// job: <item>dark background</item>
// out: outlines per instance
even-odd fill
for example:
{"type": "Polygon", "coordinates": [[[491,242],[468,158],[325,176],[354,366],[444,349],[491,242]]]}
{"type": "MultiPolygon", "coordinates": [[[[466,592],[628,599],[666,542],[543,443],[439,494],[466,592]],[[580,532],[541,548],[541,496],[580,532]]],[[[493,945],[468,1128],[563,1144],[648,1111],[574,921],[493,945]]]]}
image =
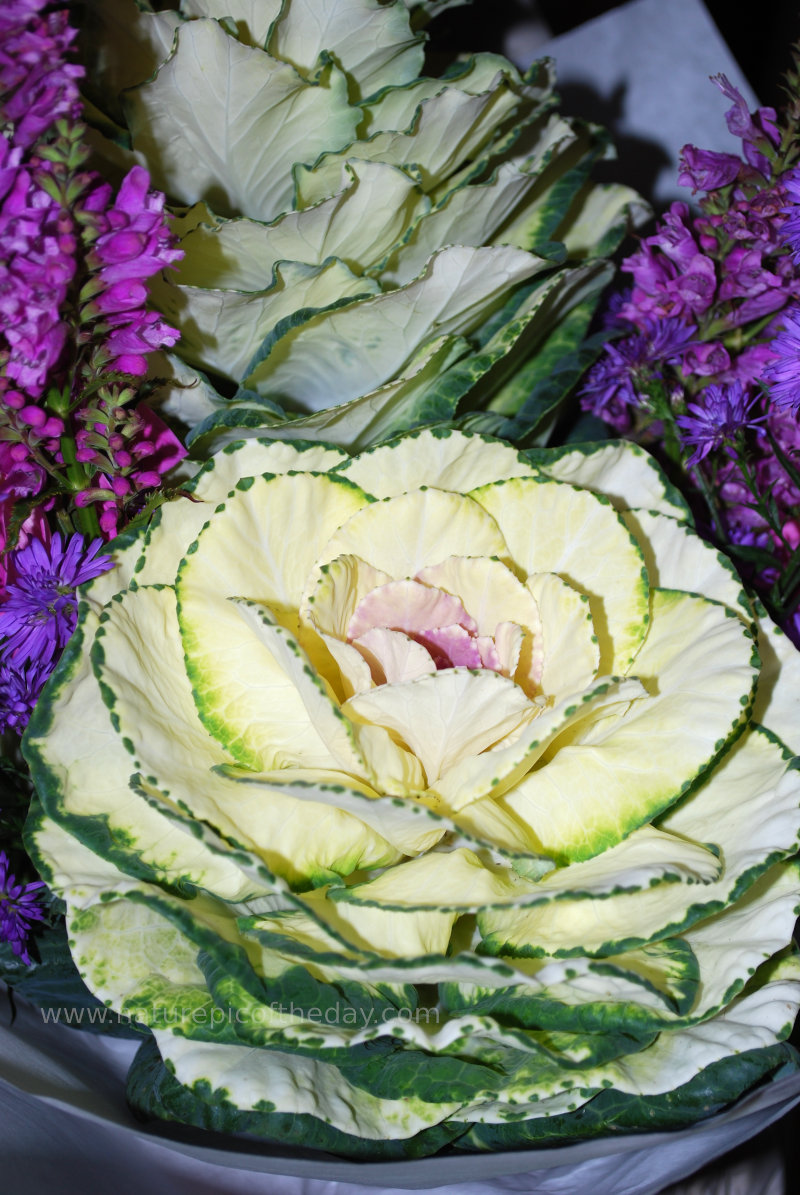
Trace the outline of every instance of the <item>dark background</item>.
{"type": "MultiPolygon", "coordinates": [[[[761,0],[760,4],[751,5],[742,0],[704,0],[707,8],[762,104],[778,107],[782,101],[780,86],[782,76],[791,63],[790,50],[793,43],[800,41],[800,0],[761,0]]],[[[474,0],[470,5],[449,10],[437,17],[431,29],[434,41],[466,53],[477,49],[502,52],[504,31],[531,16],[531,8],[522,0],[474,0]]],[[[538,10],[555,36],[623,4],[626,0],[538,0],[538,10]]]]}

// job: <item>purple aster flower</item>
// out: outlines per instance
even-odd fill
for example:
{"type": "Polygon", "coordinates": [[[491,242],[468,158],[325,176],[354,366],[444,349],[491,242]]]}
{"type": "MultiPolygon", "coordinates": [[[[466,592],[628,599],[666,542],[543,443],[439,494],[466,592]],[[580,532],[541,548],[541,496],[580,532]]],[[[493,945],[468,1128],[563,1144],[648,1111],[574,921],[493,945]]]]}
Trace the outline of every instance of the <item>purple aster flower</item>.
{"type": "Polygon", "coordinates": [[[581,394],[581,408],[601,418],[622,433],[630,428],[628,409],[637,405],[640,400],[639,389],[660,363],[677,359],[693,339],[696,330],[679,319],[645,320],[645,330],[616,342],[608,342],[604,354],[588,373],[581,394]]]}
{"type": "Polygon", "coordinates": [[[688,143],[681,150],[681,167],[678,179],[679,185],[692,187],[693,191],[710,191],[728,185],[737,178],[742,162],[736,155],[700,149],[688,143]]]}
{"type": "Polygon", "coordinates": [[[607,298],[601,318],[601,325],[603,329],[609,331],[624,328],[629,331],[634,329],[622,313],[623,307],[631,301],[631,290],[628,288],[622,291],[615,291],[607,298]]]}
{"type": "Polygon", "coordinates": [[[781,211],[786,217],[780,229],[780,239],[792,252],[794,262],[800,265],[800,168],[796,168],[782,176],[781,181],[788,201],[781,211]]]}
{"type": "Polygon", "coordinates": [[[51,668],[39,661],[26,661],[18,665],[14,662],[0,660],[0,734],[10,729],[20,736],[25,729],[51,668]]]}
{"type": "Polygon", "coordinates": [[[10,862],[5,852],[0,850],[0,941],[9,942],[14,953],[27,965],[31,962],[27,949],[27,942],[33,922],[44,920],[44,913],[37,902],[45,886],[43,882],[19,883],[10,871],[10,862]]]}
{"type": "Polygon", "coordinates": [[[38,660],[44,665],[51,663],[69,639],[75,626],[77,614],[76,588],[112,567],[113,561],[108,557],[98,555],[102,541],[96,539],[85,548],[82,536],[75,534],[64,546],[60,534],[55,533],[48,548],[40,539],[31,540],[27,546],[13,553],[14,581],[7,586],[5,600],[0,609],[0,635],[4,640],[0,646],[0,658],[13,661],[38,660]]]}
{"type": "Polygon", "coordinates": [[[800,307],[795,307],[786,311],[782,316],[783,328],[772,341],[770,347],[776,358],[769,363],[764,370],[763,379],[769,387],[773,404],[779,409],[796,413],[800,407],[800,307]]]}
{"type": "MultiPolygon", "coordinates": [[[[758,401],[758,396],[748,396],[738,379],[727,386],[710,385],[701,393],[702,403],[687,403],[687,413],[676,418],[677,425],[681,428],[683,445],[695,448],[686,463],[688,467],[698,464],[715,449],[725,445],[730,446],[737,434],[747,428],[751,428],[762,434],[763,430],[760,426],[766,416],[751,418],[750,413],[758,401]]],[[[729,447],[729,455],[735,455],[733,450],[729,447]]]]}

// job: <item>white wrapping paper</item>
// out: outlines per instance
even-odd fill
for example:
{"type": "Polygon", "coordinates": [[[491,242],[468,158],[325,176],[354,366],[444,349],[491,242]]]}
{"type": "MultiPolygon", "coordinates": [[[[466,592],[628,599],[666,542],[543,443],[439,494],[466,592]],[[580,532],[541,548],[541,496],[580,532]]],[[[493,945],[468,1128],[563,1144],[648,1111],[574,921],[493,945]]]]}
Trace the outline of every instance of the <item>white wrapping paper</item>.
{"type": "MultiPolygon", "coordinates": [[[[125,1074],[138,1044],[43,1022],[42,1012],[20,1001],[12,1025],[6,997],[0,991],[0,1150],[4,1190],[13,1195],[36,1195],[50,1190],[60,1195],[83,1195],[87,1189],[117,1195],[362,1195],[395,1195],[407,1190],[436,1190],[442,1195],[641,1195],[653,1195],[759,1132],[800,1103],[800,1074],[772,1083],[740,1101],[733,1109],[683,1132],[623,1136],[552,1149],[491,1154],[453,1155],[403,1162],[359,1163],[182,1129],[177,1126],[141,1126],[131,1117],[124,1100],[125,1074]]],[[[721,1188],[720,1195],[760,1195],[753,1182],[741,1190],[721,1188]]],[[[706,1186],[691,1195],[712,1195],[713,1189],[706,1186]]],[[[784,1195],[779,1187],[763,1195],[784,1195]]]]}

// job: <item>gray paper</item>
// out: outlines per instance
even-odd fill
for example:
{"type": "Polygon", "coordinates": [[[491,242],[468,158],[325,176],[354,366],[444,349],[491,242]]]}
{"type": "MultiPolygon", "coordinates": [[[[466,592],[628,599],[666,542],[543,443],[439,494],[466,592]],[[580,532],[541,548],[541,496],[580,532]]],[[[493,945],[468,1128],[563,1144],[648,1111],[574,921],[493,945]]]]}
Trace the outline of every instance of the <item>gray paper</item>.
{"type": "Polygon", "coordinates": [[[556,59],[559,91],[563,98],[562,111],[600,122],[612,131],[620,159],[612,169],[614,179],[637,188],[650,200],[662,207],[674,199],[689,200],[691,192],[676,183],[680,149],[688,142],[702,148],[731,153],[739,152],[740,142],[729,133],[723,116],[731,104],[708,78],[724,72],[753,109],[758,101],[701,0],[634,0],[559,37],[543,41],[538,24],[516,26],[505,48],[521,67],[546,54],[556,59]]]}

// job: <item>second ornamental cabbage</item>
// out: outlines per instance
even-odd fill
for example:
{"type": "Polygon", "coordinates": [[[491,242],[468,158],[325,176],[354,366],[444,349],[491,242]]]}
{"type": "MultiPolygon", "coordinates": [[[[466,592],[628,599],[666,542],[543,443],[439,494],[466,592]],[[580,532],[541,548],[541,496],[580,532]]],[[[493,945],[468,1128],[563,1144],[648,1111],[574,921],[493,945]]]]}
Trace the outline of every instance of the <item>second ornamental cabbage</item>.
{"type": "Polygon", "coordinates": [[[589,182],[590,167],[610,150],[602,130],[557,114],[552,63],[536,63],[525,76],[498,54],[480,53],[452,65],[441,78],[423,74],[425,43],[402,0],[192,0],[156,12],[131,0],[93,0],[95,50],[87,81],[87,110],[99,151],[119,164],[142,163],[173,206],[183,257],[179,270],[154,288],[154,301],[181,334],[164,408],[188,425],[196,454],[254,428],[277,438],[303,436],[358,448],[419,424],[459,419],[512,438],[543,430],[588,359],[579,350],[608,269],[601,256],[614,249],[639,202],[630,188],[589,182]]]}

